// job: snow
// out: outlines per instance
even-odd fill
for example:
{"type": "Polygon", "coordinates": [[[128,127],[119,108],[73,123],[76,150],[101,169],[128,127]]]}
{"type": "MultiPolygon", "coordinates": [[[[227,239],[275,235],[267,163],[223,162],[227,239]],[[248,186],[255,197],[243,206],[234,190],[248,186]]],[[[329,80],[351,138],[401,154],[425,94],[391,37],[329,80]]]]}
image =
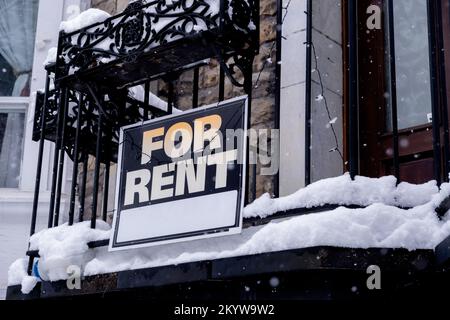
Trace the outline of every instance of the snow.
{"type": "MultiPolygon", "coordinates": [[[[167,112],[168,108],[168,103],[155,95],[151,92],[150,91],[149,100],[149,104],[159,109],[167,112]]],[[[143,86],[137,86],[129,89],[129,92],[130,96],[139,101],[144,102],[145,92],[145,90],[143,86]]],[[[181,113],[182,111],[176,108],[173,108],[173,113],[181,113]]]]}
{"type": "Polygon", "coordinates": [[[96,23],[102,22],[111,17],[110,13],[94,8],[90,8],[69,20],[61,22],[60,26],[60,30],[66,33],[71,33],[96,23]]]}
{"type": "Polygon", "coordinates": [[[24,258],[23,259],[19,259],[14,262],[10,267],[8,273],[8,283],[12,283],[21,284],[21,290],[23,294],[27,294],[31,292],[39,280],[39,279],[33,276],[29,276],[27,273],[28,260],[24,258]]]}
{"type": "Polygon", "coordinates": [[[33,290],[35,286],[38,282],[38,278],[37,278],[33,276],[29,276],[27,275],[22,279],[21,286],[21,292],[24,294],[28,294],[33,290]]]}
{"type": "Polygon", "coordinates": [[[50,229],[37,233],[30,238],[30,250],[38,250],[41,257],[39,260],[39,274],[43,280],[63,278],[67,275],[67,267],[70,265],[80,266],[90,259],[93,252],[89,251],[87,243],[108,238],[110,226],[103,221],[97,221],[97,229],[90,229],[90,222],[87,221],[70,226],[67,223],[57,228],[50,229]]]}
{"type": "Polygon", "coordinates": [[[8,271],[8,284],[21,284],[23,279],[27,276],[27,259],[23,258],[21,258],[12,263],[8,271]]]}
{"type": "MultiPolygon", "coordinates": [[[[374,179],[357,177],[353,183],[347,175],[318,182],[290,196],[276,200],[265,195],[245,210],[247,216],[265,216],[277,209],[319,205],[331,201],[344,204],[354,203],[368,207],[359,209],[351,209],[343,207],[330,211],[276,220],[266,225],[248,228],[238,235],[200,240],[127,251],[111,252],[105,247],[88,250],[87,242],[109,238],[110,230],[108,224],[98,221],[98,230],[90,230],[88,221],[73,226],[63,225],[53,229],[42,231],[31,238],[31,249],[40,250],[39,273],[44,280],[56,281],[67,278],[66,268],[71,265],[80,266],[84,276],[199,261],[318,246],[329,246],[355,248],[405,248],[410,250],[423,249],[433,249],[450,234],[450,218],[446,217],[440,222],[434,211],[441,201],[450,195],[450,184],[443,184],[439,191],[434,182],[416,186],[404,183],[397,187],[393,177],[374,179]],[[397,208],[396,205],[415,206],[410,209],[397,208]]],[[[9,285],[24,284],[27,291],[33,280],[25,278],[23,261],[19,260],[11,266],[9,276],[9,285]]]]}
{"type": "MultiPolygon", "coordinates": [[[[32,206],[32,193],[3,190],[0,194],[0,277],[0,300],[5,299],[8,282],[8,270],[11,265],[16,259],[21,257],[28,247],[29,235],[29,226],[30,218],[29,214],[32,206]]],[[[36,230],[42,230],[47,227],[47,215],[43,212],[48,213],[48,209],[43,208],[39,209],[36,228],[36,230]]],[[[25,274],[25,270],[22,274],[18,272],[17,276],[19,283],[25,274]]],[[[46,196],[42,194],[41,201],[48,201],[46,196]]],[[[16,271],[20,272],[20,269],[14,268],[16,271]]],[[[25,264],[23,270],[27,268],[25,264]]]]}
{"type": "Polygon", "coordinates": [[[422,185],[414,185],[404,182],[396,186],[396,177],[390,176],[379,178],[370,178],[357,176],[353,181],[348,173],[342,176],[321,180],[299,190],[294,194],[276,199],[272,199],[269,194],[265,194],[244,209],[244,218],[260,217],[264,218],[276,213],[299,208],[309,208],[321,206],[328,204],[337,205],[348,205],[368,206],[377,203],[383,203],[388,205],[408,208],[424,204],[430,201],[433,195],[437,194],[439,190],[435,181],[431,181],[422,185]]]}
{"type": "MultiPolygon", "coordinates": [[[[60,29],[66,33],[71,33],[86,28],[94,24],[102,22],[111,17],[110,14],[101,10],[92,8],[78,14],[77,9],[71,10],[70,15],[71,19],[64,21],[60,24],[60,29]]],[[[208,29],[207,25],[203,19],[195,19],[196,25],[192,22],[182,21],[177,20],[173,15],[184,11],[182,6],[170,11],[171,14],[164,17],[160,17],[156,20],[152,20],[151,29],[151,34],[157,34],[161,31],[169,27],[169,24],[174,23],[173,28],[177,29],[186,27],[187,32],[193,31],[200,32],[208,29]]],[[[220,0],[205,0],[205,3],[209,5],[208,11],[205,13],[202,12],[205,7],[201,6],[196,9],[196,13],[210,15],[218,19],[218,14],[220,11],[220,0]]],[[[103,51],[110,51],[116,40],[107,37],[104,39],[96,40],[97,42],[91,44],[94,50],[103,51]]],[[[111,62],[117,58],[113,55],[109,57],[100,55],[97,61],[104,64],[111,62]]],[[[175,33],[163,39],[164,41],[171,42],[184,37],[175,33]]],[[[144,9],[148,13],[156,13],[157,9],[155,4],[144,9]]],[[[71,43],[75,46],[77,46],[79,35],[75,33],[71,38],[71,43]]],[[[111,24],[115,25],[120,22],[123,22],[123,16],[112,19],[111,24]]],[[[145,49],[148,51],[161,43],[153,42],[145,49]]],[[[68,74],[74,74],[80,69],[77,67],[71,67],[68,74]]],[[[249,22],[249,28],[252,30],[257,29],[253,22],[249,22]]],[[[69,59],[65,53],[66,64],[69,59]]],[[[167,5],[171,5],[171,1],[168,1],[167,5]]],[[[95,32],[92,28],[91,32],[95,32]]]]}
{"type": "Polygon", "coordinates": [[[49,49],[48,52],[46,59],[44,63],[44,67],[50,64],[55,63],[56,63],[57,57],[57,48],[55,47],[53,47],[49,49]]]}

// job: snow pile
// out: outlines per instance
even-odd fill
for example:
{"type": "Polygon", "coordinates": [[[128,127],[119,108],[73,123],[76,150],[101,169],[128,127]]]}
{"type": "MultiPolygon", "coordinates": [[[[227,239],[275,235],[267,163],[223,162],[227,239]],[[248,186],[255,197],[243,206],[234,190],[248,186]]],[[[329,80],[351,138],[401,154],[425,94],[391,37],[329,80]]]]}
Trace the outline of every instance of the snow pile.
{"type": "Polygon", "coordinates": [[[39,279],[33,276],[28,276],[27,271],[28,259],[18,259],[11,265],[8,271],[8,283],[21,284],[21,290],[23,294],[27,294],[31,292],[39,280],[39,279]]]}
{"type": "Polygon", "coordinates": [[[110,226],[103,221],[97,221],[97,229],[91,229],[89,220],[72,226],[65,224],[58,227],[42,231],[33,235],[30,239],[30,250],[39,250],[40,259],[39,260],[39,274],[43,280],[49,280],[62,279],[67,276],[67,266],[72,265],[81,266],[93,258],[94,252],[88,248],[87,243],[95,241],[109,238],[109,233],[110,226]]]}
{"type": "MultiPolygon", "coordinates": [[[[69,20],[61,22],[60,26],[60,30],[68,34],[90,26],[90,25],[102,22],[111,17],[112,16],[108,13],[99,9],[91,8],[78,14],[74,13],[74,14],[69,20]]],[[[109,37],[101,41],[94,46],[101,50],[108,50],[110,46],[113,42],[109,37]]],[[[74,35],[71,39],[72,45],[77,45],[79,35],[74,35]]],[[[68,74],[73,74],[79,70],[80,68],[71,66],[68,74]]],[[[103,57],[100,59],[102,63],[107,63],[113,59],[108,59],[103,57]]],[[[66,63],[69,63],[69,59],[66,55],[64,58],[66,63]]]]}
{"type": "MultiPolygon", "coordinates": [[[[40,250],[39,273],[42,279],[53,281],[67,279],[67,266],[76,265],[81,267],[84,276],[199,261],[318,246],[328,246],[358,248],[405,248],[410,250],[421,249],[433,249],[450,234],[450,218],[446,217],[442,222],[436,216],[435,209],[450,193],[450,184],[444,184],[438,192],[434,183],[417,186],[406,184],[395,186],[395,179],[390,177],[378,179],[358,178],[351,184],[346,176],[327,180],[310,187],[304,197],[300,191],[293,195],[290,201],[281,201],[275,205],[266,196],[259,200],[261,211],[266,208],[260,204],[264,201],[269,205],[267,212],[286,202],[291,206],[295,206],[295,199],[301,200],[300,205],[324,204],[328,200],[339,202],[352,202],[369,207],[358,209],[350,209],[342,207],[330,211],[277,220],[266,225],[244,229],[242,234],[218,238],[213,238],[127,251],[108,252],[107,248],[88,249],[87,242],[109,238],[109,226],[99,220],[97,230],[91,230],[87,221],[70,227],[65,225],[38,233],[31,240],[31,249],[40,250]],[[423,203],[411,209],[403,209],[392,206],[397,204],[410,205],[423,203]]],[[[20,262],[16,262],[10,269],[9,285],[28,284],[20,262]]]]}
{"type": "Polygon", "coordinates": [[[426,203],[430,201],[433,195],[437,194],[439,190],[435,181],[431,181],[422,185],[415,185],[403,182],[396,186],[396,177],[390,176],[379,178],[370,178],[357,176],[353,181],[348,173],[344,175],[334,178],[325,179],[314,183],[302,189],[291,195],[275,199],[271,198],[269,194],[265,194],[244,209],[244,218],[260,217],[264,218],[279,212],[300,208],[310,208],[322,206],[327,204],[338,205],[350,205],[367,206],[378,203],[406,208],[418,206],[426,203]]]}
{"type": "Polygon", "coordinates": [[[56,63],[57,57],[57,48],[55,47],[53,47],[48,50],[48,51],[46,59],[44,62],[44,67],[53,63],[56,63]]]}
{"type": "MultiPolygon", "coordinates": [[[[150,91],[149,98],[149,105],[153,106],[159,109],[167,112],[168,110],[168,103],[157,96],[151,92],[150,91]]],[[[129,89],[129,95],[133,98],[139,101],[144,102],[145,100],[145,91],[144,87],[142,85],[134,87],[133,87],[129,89]]],[[[176,108],[173,108],[173,113],[181,113],[182,111],[176,108]]]]}
{"type": "Polygon", "coordinates": [[[28,294],[33,290],[37,283],[38,283],[39,279],[33,276],[28,276],[28,275],[24,277],[21,283],[21,292],[24,294],[28,294]]]}
{"type": "Polygon", "coordinates": [[[94,8],[90,8],[71,19],[66,21],[61,22],[60,26],[60,30],[66,33],[71,33],[96,23],[102,22],[111,17],[110,13],[94,8]]]}

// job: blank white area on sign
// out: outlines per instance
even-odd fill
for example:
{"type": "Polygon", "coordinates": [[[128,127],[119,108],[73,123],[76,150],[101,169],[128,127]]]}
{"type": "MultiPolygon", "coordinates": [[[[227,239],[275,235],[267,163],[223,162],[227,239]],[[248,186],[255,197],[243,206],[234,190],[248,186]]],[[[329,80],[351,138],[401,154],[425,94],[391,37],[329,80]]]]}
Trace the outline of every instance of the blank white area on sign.
{"type": "Polygon", "coordinates": [[[197,231],[213,229],[234,226],[236,221],[237,195],[237,190],[180,200],[121,211],[117,237],[117,243],[133,241],[197,231]]]}

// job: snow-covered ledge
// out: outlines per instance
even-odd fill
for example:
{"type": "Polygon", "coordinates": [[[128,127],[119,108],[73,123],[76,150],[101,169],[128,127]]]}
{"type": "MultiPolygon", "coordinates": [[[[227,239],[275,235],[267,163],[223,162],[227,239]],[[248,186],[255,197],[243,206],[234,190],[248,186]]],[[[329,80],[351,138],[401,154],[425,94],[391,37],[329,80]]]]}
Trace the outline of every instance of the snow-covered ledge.
{"type": "Polygon", "coordinates": [[[244,209],[244,218],[265,218],[279,212],[282,212],[294,209],[320,207],[326,205],[332,205],[349,206],[353,205],[366,207],[370,205],[378,203],[405,208],[410,208],[422,205],[432,200],[433,196],[440,193],[435,181],[431,181],[421,185],[416,185],[404,182],[397,185],[396,177],[390,176],[379,178],[370,178],[357,175],[353,181],[348,173],[345,175],[318,181],[288,196],[277,198],[278,199],[271,198],[269,194],[265,194],[244,209]]]}
{"type": "Polygon", "coordinates": [[[180,244],[172,244],[149,248],[108,253],[107,248],[88,249],[88,242],[110,238],[110,225],[98,220],[98,229],[92,230],[88,221],[71,226],[65,225],[38,233],[31,238],[31,250],[39,250],[38,276],[28,277],[25,272],[27,259],[18,259],[9,269],[9,286],[21,284],[24,293],[30,292],[37,281],[55,281],[67,278],[67,266],[76,265],[82,268],[84,276],[88,276],[128,270],[148,268],[192,262],[303,248],[322,246],[353,248],[404,248],[409,250],[424,249],[433,249],[450,234],[450,217],[438,218],[435,212],[436,207],[450,195],[450,184],[443,184],[439,190],[433,182],[422,185],[401,184],[397,188],[394,177],[375,179],[357,177],[354,181],[345,176],[320,181],[288,197],[270,200],[264,197],[245,209],[246,216],[255,216],[255,212],[260,212],[259,216],[267,216],[277,209],[313,206],[331,201],[335,203],[368,205],[364,208],[354,209],[340,207],[335,210],[277,220],[266,225],[244,229],[241,235],[192,241],[180,244]],[[399,208],[398,205],[413,206],[409,209],[399,208]]]}

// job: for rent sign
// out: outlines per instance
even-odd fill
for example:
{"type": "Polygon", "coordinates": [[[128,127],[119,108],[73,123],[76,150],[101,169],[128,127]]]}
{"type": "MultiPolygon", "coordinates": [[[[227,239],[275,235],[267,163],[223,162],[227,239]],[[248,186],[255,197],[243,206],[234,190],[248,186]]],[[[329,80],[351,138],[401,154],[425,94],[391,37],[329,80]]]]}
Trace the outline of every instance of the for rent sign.
{"type": "Polygon", "coordinates": [[[115,206],[114,229],[110,243],[110,250],[128,249],[237,233],[241,232],[243,201],[246,146],[247,101],[245,97],[227,101],[219,104],[173,115],[126,127],[121,129],[115,206]]]}

